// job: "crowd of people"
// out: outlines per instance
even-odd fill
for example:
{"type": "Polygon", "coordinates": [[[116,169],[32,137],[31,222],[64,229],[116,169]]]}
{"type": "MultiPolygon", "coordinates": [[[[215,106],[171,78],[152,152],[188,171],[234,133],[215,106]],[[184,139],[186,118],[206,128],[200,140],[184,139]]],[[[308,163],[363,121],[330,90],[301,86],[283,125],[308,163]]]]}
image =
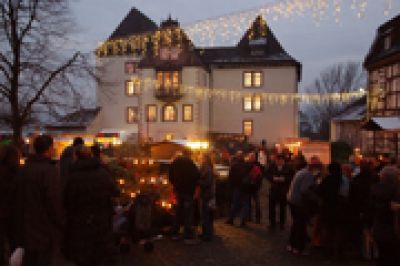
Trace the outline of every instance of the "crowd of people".
{"type": "Polygon", "coordinates": [[[54,161],[55,151],[52,136],[42,135],[36,138],[33,143],[34,153],[27,158],[24,165],[20,166],[20,154],[18,149],[12,145],[8,145],[1,148],[0,157],[1,188],[0,195],[0,224],[0,265],[8,265],[8,254],[22,247],[24,252],[21,266],[44,266],[51,265],[54,258],[61,254],[77,266],[100,265],[111,265],[113,249],[112,229],[113,207],[112,199],[119,195],[119,189],[113,180],[106,166],[102,162],[98,147],[85,147],[82,138],[75,139],[73,145],[67,149],[61,157],[60,166],[54,161]]]}
{"type": "Polygon", "coordinates": [[[268,152],[262,143],[261,147],[245,155],[239,151],[231,159],[229,179],[231,190],[231,210],[227,224],[233,225],[235,217],[240,216],[240,226],[245,227],[247,221],[252,220],[251,204],[254,204],[255,222],[260,224],[260,190],[262,178],[268,180],[268,230],[275,230],[277,223],[277,210],[279,210],[279,229],[285,230],[287,207],[291,215],[291,224],[287,250],[296,255],[309,255],[310,245],[322,251],[328,259],[337,260],[343,260],[349,256],[349,251],[353,251],[353,255],[359,256],[368,259],[377,259],[379,265],[391,266],[400,265],[400,225],[399,221],[400,213],[400,173],[396,160],[383,157],[379,160],[372,158],[357,159],[350,162],[340,164],[335,161],[325,167],[317,156],[313,156],[307,162],[302,154],[294,156],[286,150],[280,153],[276,151],[268,152]],[[254,172],[260,173],[256,179],[254,172]],[[253,171],[256,167],[261,171],[253,171]]]}
{"type": "MultiPolygon", "coordinates": [[[[400,195],[400,172],[395,160],[366,158],[343,164],[333,162],[326,167],[316,155],[307,161],[300,153],[295,156],[287,151],[268,151],[264,141],[258,148],[224,157],[229,163],[230,208],[226,224],[233,225],[239,217],[239,227],[246,228],[249,222],[261,224],[263,211],[260,203],[262,199],[261,189],[264,183],[268,186],[268,212],[268,230],[286,230],[288,220],[285,214],[290,210],[291,222],[287,250],[295,255],[307,255],[310,246],[318,247],[328,259],[339,260],[345,259],[350,249],[365,257],[378,257],[378,265],[391,266],[400,265],[400,233],[399,229],[400,195]]],[[[20,154],[17,148],[11,145],[0,147],[0,265],[6,265],[6,247],[10,253],[20,247],[24,248],[23,265],[50,265],[54,254],[58,252],[76,265],[112,265],[114,256],[112,231],[113,199],[119,195],[120,191],[103,160],[98,146],[86,147],[81,138],[76,138],[71,146],[64,150],[57,164],[54,160],[54,140],[48,135],[40,135],[33,142],[34,153],[27,158],[25,164],[20,165],[20,154]]],[[[212,241],[215,234],[213,222],[216,205],[216,176],[211,155],[204,154],[198,166],[192,159],[189,151],[183,151],[174,158],[169,168],[168,176],[176,198],[175,216],[171,231],[173,241],[183,239],[185,244],[197,244],[199,240],[212,241]],[[198,237],[194,226],[197,214],[202,231],[198,237]]]]}

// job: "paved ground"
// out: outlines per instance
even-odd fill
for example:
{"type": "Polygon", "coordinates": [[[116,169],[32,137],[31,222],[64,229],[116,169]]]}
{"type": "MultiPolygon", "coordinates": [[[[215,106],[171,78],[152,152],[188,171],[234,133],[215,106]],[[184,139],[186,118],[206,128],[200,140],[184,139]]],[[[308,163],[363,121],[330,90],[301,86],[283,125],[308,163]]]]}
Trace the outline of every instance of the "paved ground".
{"type": "MultiPolygon", "coordinates": [[[[225,225],[222,219],[215,222],[217,238],[212,242],[203,242],[195,246],[187,246],[180,242],[174,242],[166,238],[155,243],[155,249],[153,253],[145,253],[141,247],[135,246],[130,254],[121,257],[120,266],[134,265],[153,266],[205,266],[210,265],[255,266],[260,265],[283,266],[301,266],[305,265],[310,266],[333,265],[370,266],[374,263],[351,260],[346,262],[334,263],[326,260],[317,252],[311,250],[311,256],[307,257],[300,257],[292,255],[285,250],[288,232],[288,229],[284,230],[268,231],[266,227],[266,215],[263,215],[263,224],[259,225],[250,224],[247,228],[243,229],[236,226],[225,225]]],[[[262,209],[267,210],[266,202],[267,196],[267,190],[265,185],[261,193],[262,203],[262,209]]]]}
{"type": "Polygon", "coordinates": [[[306,265],[310,266],[331,265],[342,265],[369,266],[374,264],[355,260],[350,260],[345,263],[334,263],[326,260],[316,252],[312,252],[311,256],[307,257],[300,257],[292,255],[285,250],[285,245],[287,237],[287,232],[278,230],[274,232],[270,232],[261,225],[251,225],[245,229],[226,225],[221,221],[217,221],[216,226],[217,238],[212,242],[203,242],[195,246],[187,246],[180,242],[175,242],[168,239],[161,240],[157,242],[153,253],[145,253],[139,246],[135,246],[131,253],[121,258],[120,265],[174,266],[220,265],[245,266],[269,265],[280,266],[299,266],[306,265]]]}

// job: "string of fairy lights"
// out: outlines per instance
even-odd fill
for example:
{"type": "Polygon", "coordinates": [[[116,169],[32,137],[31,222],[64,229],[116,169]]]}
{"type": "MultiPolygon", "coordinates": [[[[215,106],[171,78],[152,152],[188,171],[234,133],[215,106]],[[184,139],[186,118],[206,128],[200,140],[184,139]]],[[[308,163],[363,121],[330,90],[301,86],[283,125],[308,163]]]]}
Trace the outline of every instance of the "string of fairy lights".
{"type": "MultiPolygon", "coordinates": [[[[359,19],[365,17],[369,0],[284,0],[282,1],[277,1],[255,8],[195,22],[188,24],[183,27],[188,36],[196,43],[207,46],[212,46],[218,38],[224,43],[230,42],[237,39],[250,25],[256,16],[261,15],[270,18],[275,21],[282,18],[289,18],[295,16],[303,16],[310,12],[317,26],[325,18],[332,16],[336,23],[340,23],[341,14],[345,6],[349,6],[354,12],[359,19]]],[[[383,4],[384,15],[388,16],[393,8],[393,0],[381,0],[383,4]]]]}
{"type": "MultiPolygon", "coordinates": [[[[151,49],[154,56],[159,55],[161,47],[180,48],[184,45],[192,45],[191,40],[204,45],[212,45],[218,36],[224,40],[236,39],[245,32],[250,41],[255,33],[255,25],[258,26],[259,34],[264,34],[267,26],[264,17],[272,17],[273,21],[282,18],[288,18],[295,15],[302,16],[311,11],[312,17],[317,23],[331,14],[336,22],[340,22],[340,16],[344,6],[349,5],[359,19],[365,16],[369,0],[281,0],[256,8],[196,22],[180,27],[172,27],[162,28],[156,31],[133,35],[126,38],[109,40],[99,45],[96,50],[96,56],[101,57],[110,55],[135,54],[143,57],[151,49]],[[261,19],[255,18],[261,15],[261,19]]],[[[366,95],[365,90],[363,88],[354,91],[339,93],[293,93],[263,92],[259,94],[264,102],[271,104],[287,104],[298,102],[322,104],[332,102],[348,102],[366,95]]],[[[249,92],[232,88],[213,88],[180,84],[179,88],[181,93],[194,94],[198,98],[212,98],[218,100],[242,101],[244,96],[249,96],[249,92]]],[[[159,87],[158,80],[138,80],[134,81],[139,84],[142,91],[159,87]]],[[[384,6],[384,14],[388,16],[393,7],[393,0],[381,0],[384,6]]]]}
{"type": "MultiPolygon", "coordinates": [[[[217,39],[221,40],[223,44],[237,39],[246,31],[257,16],[267,17],[276,20],[283,18],[289,18],[293,16],[304,16],[307,12],[311,12],[312,17],[317,24],[325,18],[331,15],[337,23],[339,23],[341,14],[345,6],[350,7],[359,19],[365,16],[369,0],[280,0],[256,8],[190,23],[181,27],[165,29],[134,35],[124,38],[109,40],[100,44],[95,51],[98,56],[103,56],[130,53],[137,53],[144,56],[148,48],[148,43],[152,42],[153,53],[157,56],[160,46],[170,46],[175,43],[178,47],[186,34],[190,40],[201,46],[213,46],[217,39]]],[[[393,4],[394,0],[378,0],[383,2],[384,15],[388,16],[393,8],[393,4]]]]}
{"type": "MultiPolygon", "coordinates": [[[[292,104],[300,102],[305,103],[321,104],[332,103],[348,103],[366,95],[366,92],[364,88],[360,88],[357,90],[347,92],[323,93],[293,92],[254,92],[254,90],[251,92],[241,89],[233,88],[213,88],[202,86],[198,86],[183,84],[179,84],[179,87],[169,87],[168,89],[164,88],[167,94],[176,95],[174,94],[190,95],[195,97],[199,100],[212,99],[216,101],[230,101],[231,103],[242,102],[244,97],[259,95],[264,103],[271,104],[277,104],[281,105],[292,104]]],[[[134,82],[138,85],[139,89],[138,93],[153,91],[160,89],[160,85],[159,81],[150,79],[135,79],[134,82]]]]}

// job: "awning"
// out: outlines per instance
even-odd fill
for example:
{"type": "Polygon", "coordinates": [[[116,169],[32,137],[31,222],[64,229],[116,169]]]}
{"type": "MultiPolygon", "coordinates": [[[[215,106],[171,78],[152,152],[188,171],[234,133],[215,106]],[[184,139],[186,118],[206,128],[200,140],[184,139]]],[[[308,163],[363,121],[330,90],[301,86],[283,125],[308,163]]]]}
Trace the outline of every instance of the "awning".
{"type": "Polygon", "coordinates": [[[362,129],[369,131],[385,131],[400,132],[400,117],[371,117],[362,127],[362,129]]]}

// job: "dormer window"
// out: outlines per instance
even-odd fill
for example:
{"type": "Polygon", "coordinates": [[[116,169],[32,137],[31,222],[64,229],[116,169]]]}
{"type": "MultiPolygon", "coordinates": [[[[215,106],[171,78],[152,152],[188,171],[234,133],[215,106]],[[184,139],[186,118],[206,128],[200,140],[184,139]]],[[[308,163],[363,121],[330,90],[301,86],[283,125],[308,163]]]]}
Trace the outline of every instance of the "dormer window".
{"type": "Polygon", "coordinates": [[[386,35],[384,38],[384,50],[387,50],[391,48],[391,44],[392,38],[391,40],[391,35],[389,34],[390,35],[386,35]]]}

